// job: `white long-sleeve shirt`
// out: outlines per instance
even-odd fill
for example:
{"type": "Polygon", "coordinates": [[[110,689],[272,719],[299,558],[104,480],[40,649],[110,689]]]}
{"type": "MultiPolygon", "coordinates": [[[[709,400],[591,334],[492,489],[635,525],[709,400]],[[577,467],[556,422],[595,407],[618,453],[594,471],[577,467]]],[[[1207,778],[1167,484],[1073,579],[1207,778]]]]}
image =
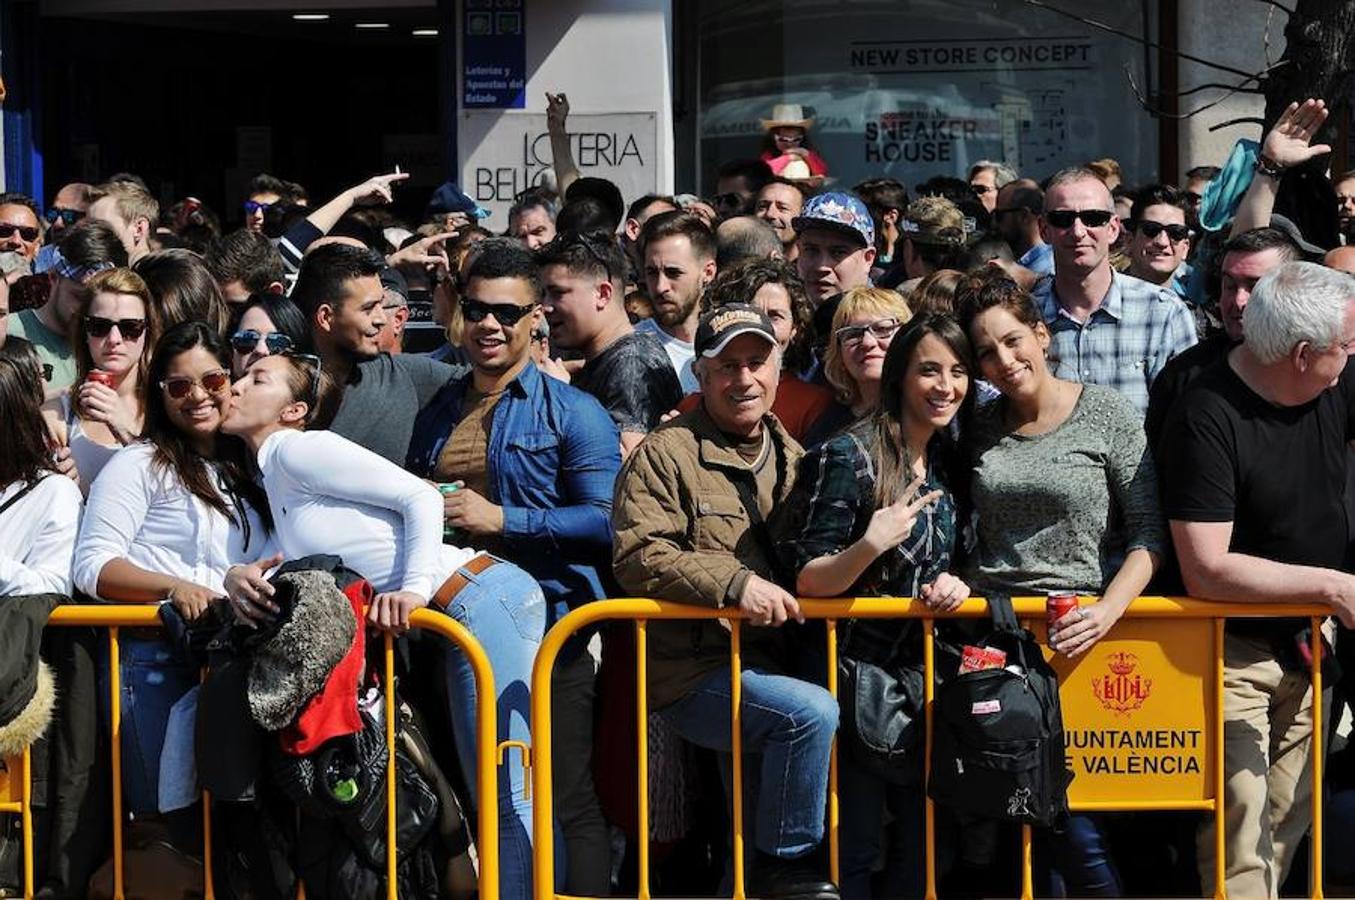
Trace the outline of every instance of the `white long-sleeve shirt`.
{"type": "MultiPolygon", "coordinates": [[[[83,500],[78,486],[67,477],[49,474],[0,516],[0,597],[42,593],[71,594],[71,567],[83,500]]],[[[0,505],[6,503],[23,488],[24,482],[14,482],[0,491],[0,505]]]]}
{"type": "Polygon", "coordinates": [[[147,571],[170,575],[217,591],[223,591],[225,573],[233,564],[251,562],[274,552],[275,543],[267,536],[257,513],[246,505],[249,543],[243,528],[190,493],[171,470],[152,466],[154,449],[149,443],[135,443],[115,453],[91,488],[75,551],[73,578],[76,588],[96,597],[99,574],[110,560],[121,558],[147,571]]]}
{"type": "Polygon", "coordinates": [[[367,579],[378,592],[405,590],[427,598],[476,551],[443,545],[443,502],[438,490],[382,457],[333,432],[283,430],[270,435],[259,448],[258,459],[283,555],[290,559],[321,553],[339,555],[347,566],[367,579]]]}

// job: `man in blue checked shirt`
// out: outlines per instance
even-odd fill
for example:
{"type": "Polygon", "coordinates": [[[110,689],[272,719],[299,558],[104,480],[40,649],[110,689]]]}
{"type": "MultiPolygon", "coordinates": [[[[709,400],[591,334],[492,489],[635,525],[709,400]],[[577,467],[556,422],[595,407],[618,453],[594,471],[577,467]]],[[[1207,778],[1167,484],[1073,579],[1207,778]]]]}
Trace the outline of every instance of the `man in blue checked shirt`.
{"type": "Polygon", "coordinates": [[[1112,270],[1109,253],[1121,230],[1109,190],[1092,171],[1082,168],[1069,168],[1056,173],[1047,186],[1040,225],[1042,236],[1053,248],[1055,271],[1033,290],[1051,332],[1050,361],[1058,378],[1113,387],[1128,397],[1143,415],[1147,410],[1150,385],[1171,358],[1197,342],[1196,324],[1188,306],[1169,290],[1112,270]]]}

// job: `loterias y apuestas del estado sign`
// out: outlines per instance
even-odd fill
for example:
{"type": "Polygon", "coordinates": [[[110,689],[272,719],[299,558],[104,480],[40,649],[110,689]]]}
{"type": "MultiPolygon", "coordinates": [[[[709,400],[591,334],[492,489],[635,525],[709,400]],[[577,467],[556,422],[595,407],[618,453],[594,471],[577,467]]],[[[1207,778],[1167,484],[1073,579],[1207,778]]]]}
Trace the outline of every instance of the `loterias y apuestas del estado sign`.
{"type": "Polygon", "coordinates": [[[525,105],[526,66],[525,13],[523,0],[464,0],[462,27],[462,104],[463,108],[522,109],[525,105]]]}

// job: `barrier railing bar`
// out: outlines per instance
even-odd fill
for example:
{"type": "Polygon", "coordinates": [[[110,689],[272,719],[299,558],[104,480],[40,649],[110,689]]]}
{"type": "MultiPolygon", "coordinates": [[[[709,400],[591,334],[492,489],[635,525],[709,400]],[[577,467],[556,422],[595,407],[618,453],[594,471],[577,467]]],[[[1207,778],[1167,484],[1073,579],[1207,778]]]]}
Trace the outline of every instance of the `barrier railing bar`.
{"type": "Polygon", "coordinates": [[[935,858],[935,807],[927,788],[930,782],[933,735],[933,713],[935,679],[930,675],[934,670],[934,619],[925,619],[923,623],[924,694],[924,773],[923,788],[924,800],[925,894],[926,900],[936,900],[937,892],[935,858]]]}
{"type": "MultiPolygon", "coordinates": [[[[829,856],[831,880],[836,884],[840,884],[840,810],[838,786],[839,772],[838,764],[839,754],[839,744],[837,732],[835,731],[830,751],[829,771],[828,820],[829,856]]],[[[838,654],[837,621],[829,618],[826,622],[826,634],[828,663],[827,674],[827,688],[836,701],[838,694],[838,654]]]]}
{"type": "Polygon", "coordinates": [[[204,888],[204,900],[214,900],[214,888],[212,846],[211,809],[211,799],[209,790],[202,789],[203,821],[203,866],[204,888]]]}
{"type": "Polygon", "coordinates": [[[114,882],[113,887],[113,900],[124,900],[122,801],[121,721],[121,685],[119,629],[116,625],[109,628],[109,676],[111,700],[111,748],[114,882]]]}
{"type": "Polygon", "coordinates": [[[1225,738],[1224,725],[1225,661],[1225,619],[1219,618],[1213,622],[1214,642],[1214,753],[1215,873],[1215,897],[1224,900],[1226,896],[1226,863],[1225,738]]]}
{"type": "Polygon", "coordinates": [[[21,756],[20,776],[22,780],[21,789],[21,797],[22,809],[20,813],[23,834],[22,847],[24,862],[23,882],[25,899],[32,897],[35,889],[34,854],[34,839],[32,818],[31,753],[30,748],[25,748],[21,756]]]}
{"type": "Polygon", "coordinates": [[[1021,828],[1021,894],[1022,900],[1030,900],[1034,897],[1033,880],[1032,849],[1032,827],[1028,824],[1023,824],[1021,828]]]}
{"type": "Polygon", "coordinates": [[[638,900],[650,900],[650,826],[647,729],[648,723],[647,668],[647,623],[643,618],[635,621],[637,721],[638,797],[638,861],[639,887],[638,900]]]}
{"type": "Polygon", "coordinates": [[[731,751],[733,759],[732,838],[733,891],[732,900],[745,900],[744,868],[743,789],[741,717],[741,618],[728,619],[730,628],[731,686],[731,751]]]}
{"type": "MultiPolygon", "coordinates": [[[[386,846],[387,900],[398,900],[396,828],[396,799],[397,765],[395,739],[396,728],[395,687],[395,676],[393,639],[390,633],[385,633],[383,644],[383,662],[385,729],[385,737],[388,753],[386,778],[387,796],[386,846]]],[[[497,795],[491,799],[497,805],[497,795]]]]}
{"type": "Polygon", "coordinates": [[[1311,637],[1310,651],[1311,655],[1312,725],[1313,737],[1310,757],[1312,761],[1312,787],[1311,862],[1310,881],[1312,898],[1324,897],[1323,878],[1323,815],[1324,734],[1322,657],[1324,649],[1321,618],[1315,616],[1310,619],[1311,637]]]}
{"type": "MultiPolygon", "coordinates": [[[[1215,631],[1215,800],[1140,804],[1132,800],[1121,803],[1086,802],[1073,805],[1078,811],[1195,810],[1216,812],[1217,896],[1223,896],[1224,835],[1223,723],[1222,719],[1224,618],[1292,617],[1301,616],[1325,618],[1331,612],[1321,605],[1219,603],[1194,599],[1149,596],[1136,598],[1125,614],[1126,618],[1196,618],[1213,620],[1215,631]]],[[[539,649],[532,675],[532,733],[538,757],[550,754],[550,673],[564,643],[580,629],[608,620],[730,620],[732,650],[738,647],[739,614],[736,610],[685,606],[647,599],[619,598],[588,604],[572,611],[548,632],[539,649]]],[[[924,620],[924,656],[934,653],[933,614],[922,603],[907,598],[799,599],[801,611],[808,619],[853,619],[920,618],[924,620]]],[[[537,797],[534,819],[535,897],[539,900],[556,898],[553,888],[555,865],[549,823],[554,812],[549,762],[534,767],[532,775],[537,797]]],[[[934,808],[927,798],[927,897],[936,897],[934,808]]],[[[1038,619],[1045,615],[1045,598],[1013,598],[1018,619],[1038,619]]],[[[987,618],[986,601],[972,597],[944,618],[987,618]]],[[[1029,830],[1023,829],[1023,895],[1032,894],[1029,830]]],[[[925,686],[928,753],[923,765],[929,770],[934,686],[929,678],[925,686]]],[[[739,753],[734,760],[738,786],[733,801],[741,819],[741,761],[739,753]]],[[[737,659],[731,654],[731,691],[740,690],[737,659]]],[[[741,859],[735,863],[736,888],[743,886],[741,859]]],[[[735,851],[742,854],[741,833],[735,832],[735,851]]],[[[737,703],[731,703],[731,712],[737,717],[737,703]]],[[[737,727],[730,738],[739,741],[737,727]]]]}

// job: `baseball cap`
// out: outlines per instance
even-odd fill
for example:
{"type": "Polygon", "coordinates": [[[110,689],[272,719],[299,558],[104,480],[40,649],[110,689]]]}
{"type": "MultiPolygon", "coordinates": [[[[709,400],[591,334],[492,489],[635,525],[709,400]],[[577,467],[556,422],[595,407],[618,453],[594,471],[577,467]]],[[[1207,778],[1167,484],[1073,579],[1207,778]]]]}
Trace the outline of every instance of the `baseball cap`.
{"type": "Polygon", "coordinates": [[[875,234],[873,221],[864,202],[854,195],[843,192],[827,192],[810,198],[805,204],[800,215],[793,219],[792,226],[797,233],[813,228],[827,228],[841,232],[861,241],[864,247],[874,246],[875,234]]]}
{"type": "Polygon", "coordinates": [[[451,181],[447,181],[437,188],[430,199],[426,213],[429,217],[449,213],[464,213],[476,219],[486,219],[492,214],[480,206],[451,181]]]}
{"type": "Polygon", "coordinates": [[[924,196],[909,204],[900,223],[900,232],[916,244],[943,246],[956,246],[964,244],[966,233],[974,229],[967,224],[965,214],[950,200],[937,196],[924,196]]]}
{"type": "Polygon", "coordinates": [[[1272,214],[1270,221],[1270,227],[1279,230],[1288,236],[1303,254],[1310,258],[1321,258],[1327,251],[1307,240],[1302,233],[1297,224],[1287,217],[1279,214],[1272,214]]]}
{"type": "Polygon", "coordinates": [[[694,348],[696,354],[708,358],[716,357],[734,338],[744,334],[758,334],[774,346],[777,342],[775,331],[769,319],[759,308],[746,304],[728,304],[716,308],[701,319],[695,335],[694,348]]]}
{"type": "Polygon", "coordinates": [[[399,294],[408,304],[410,292],[407,281],[402,273],[394,267],[388,266],[379,272],[379,278],[382,285],[383,291],[391,291],[399,294]]]}

